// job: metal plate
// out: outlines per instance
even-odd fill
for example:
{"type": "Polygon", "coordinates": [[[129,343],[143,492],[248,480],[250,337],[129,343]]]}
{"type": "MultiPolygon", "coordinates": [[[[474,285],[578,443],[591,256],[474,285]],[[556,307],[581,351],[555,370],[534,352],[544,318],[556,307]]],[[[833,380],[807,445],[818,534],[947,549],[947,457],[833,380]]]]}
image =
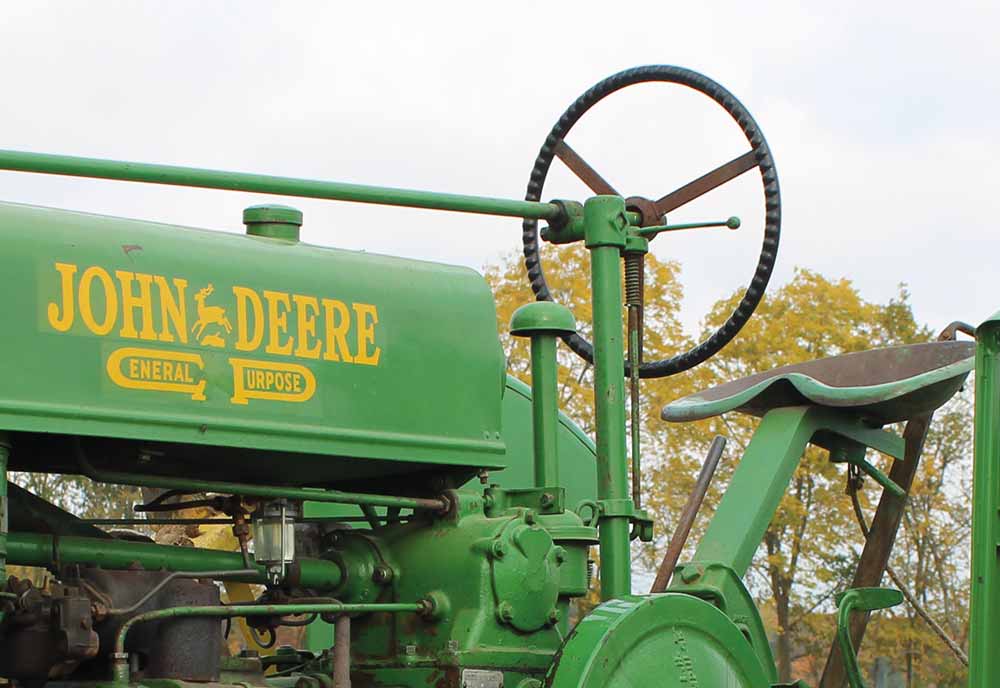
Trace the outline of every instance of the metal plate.
{"type": "Polygon", "coordinates": [[[503,672],[477,669],[464,669],[461,675],[462,679],[461,688],[503,688],[503,672]]]}
{"type": "Polygon", "coordinates": [[[642,597],[630,596],[602,604],[580,622],[561,650],[545,684],[550,688],[691,688],[695,687],[758,688],[769,685],[764,670],[746,639],[728,617],[710,603],[688,595],[669,593],[642,597]]]}

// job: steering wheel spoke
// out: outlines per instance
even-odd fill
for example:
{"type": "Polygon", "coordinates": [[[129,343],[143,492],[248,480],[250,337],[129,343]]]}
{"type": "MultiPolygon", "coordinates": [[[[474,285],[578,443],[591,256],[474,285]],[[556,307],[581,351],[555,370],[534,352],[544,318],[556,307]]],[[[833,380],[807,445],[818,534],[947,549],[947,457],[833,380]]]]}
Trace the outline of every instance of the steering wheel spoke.
{"type": "Polygon", "coordinates": [[[756,150],[752,150],[720,166],[657,200],[654,205],[659,214],[664,215],[717,188],[758,166],[756,150]]]}
{"type": "MultiPolygon", "coordinates": [[[[667,359],[640,363],[639,374],[645,378],[665,377],[691,368],[708,359],[735,337],[757,307],[767,286],[776,260],[781,224],[780,193],[776,171],[767,142],[753,118],[743,105],[721,85],[694,71],[669,65],[651,65],[626,70],[613,75],[595,85],[571,104],[550,132],[536,159],[527,188],[526,200],[539,202],[552,161],[557,157],[595,193],[623,196],[564,141],[572,128],[589,109],[606,97],[626,87],[647,82],[663,82],[681,85],[706,95],[724,109],[736,121],[750,145],[749,151],[655,201],[636,196],[626,198],[627,208],[640,213],[642,226],[654,229],[663,226],[666,214],[755,168],[759,169],[765,201],[764,235],[759,259],[744,296],[724,324],[706,340],[690,350],[667,359]]],[[[554,300],[546,280],[541,259],[538,221],[524,220],[522,237],[527,272],[532,290],[538,300],[554,300]]],[[[563,337],[570,348],[587,361],[593,362],[593,346],[577,333],[563,337]]],[[[625,375],[630,376],[629,364],[623,361],[625,375]]],[[[681,226],[664,226],[661,232],[681,226]]]]}
{"type": "Polygon", "coordinates": [[[555,145],[554,154],[582,181],[597,195],[621,195],[591,166],[573,149],[562,139],[555,145]]]}

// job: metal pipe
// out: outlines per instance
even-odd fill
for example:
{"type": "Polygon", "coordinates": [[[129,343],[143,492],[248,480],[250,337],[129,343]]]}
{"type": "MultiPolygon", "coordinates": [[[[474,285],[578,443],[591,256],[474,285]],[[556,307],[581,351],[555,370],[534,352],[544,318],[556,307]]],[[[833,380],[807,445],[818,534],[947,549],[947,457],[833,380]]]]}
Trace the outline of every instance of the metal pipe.
{"type": "Polygon", "coordinates": [[[716,436],[712,442],[688,500],[682,511],[676,528],[662,560],[650,590],[651,594],[664,592],[676,568],[679,558],[715,473],[726,444],[726,437],[716,436]]]}
{"type": "Polygon", "coordinates": [[[25,172],[216,189],[430,209],[554,221],[561,216],[562,210],[557,204],[443,193],[215,170],[5,150],[0,150],[0,169],[25,172]]]}
{"type": "MultiPolygon", "coordinates": [[[[212,524],[223,524],[232,525],[234,521],[230,518],[216,517],[208,517],[204,518],[105,518],[79,519],[83,523],[89,525],[103,526],[124,525],[148,526],[157,525],[189,525],[212,524]]],[[[324,523],[343,522],[347,523],[358,522],[369,522],[363,515],[358,517],[346,516],[344,517],[306,517],[296,518],[296,523],[324,523]]]]}
{"type": "Polygon", "coordinates": [[[351,617],[346,614],[339,614],[334,621],[333,673],[333,688],[351,688],[350,668],[351,648],[351,617]]]}
{"type": "Polygon", "coordinates": [[[997,555],[997,544],[1000,540],[1000,520],[997,516],[1000,509],[1000,427],[996,421],[1000,416],[1000,311],[976,329],[977,346],[975,376],[975,409],[971,567],[971,595],[969,631],[969,686],[976,687],[990,685],[1000,673],[1000,654],[997,649],[1000,638],[1000,565],[997,555]]]}
{"type": "MultiPolygon", "coordinates": [[[[126,570],[138,562],[147,570],[160,570],[194,572],[230,571],[244,568],[241,553],[215,550],[72,536],[61,536],[27,533],[11,533],[8,537],[8,559],[11,564],[57,568],[65,565],[84,564],[115,570],[126,570]]],[[[341,565],[328,560],[301,558],[296,560],[299,570],[297,582],[301,587],[329,590],[336,589],[345,578],[341,565]]],[[[253,583],[267,583],[265,567],[254,565],[255,574],[233,579],[253,583]]]]}
{"type": "Polygon", "coordinates": [[[597,459],[597,492],[602,511],[599,524],[601,595],[603,601],[622,597],[631,593],[630,520],[634,508],[629,495],[625,428],[623,314],[621,250],[626,243],[622,224],[625,209],[623,199],[612,196],[598,196],[587,200],[584,210],[585,243],[591,254],[592,317],[594,338],[594,391],[597,459]]]}
{"type": "Polygon", "coordinates": [[[534,483],[536,487],[550,487],[559,485],[559,471],[557,446],[558,418],[558,387],[556,353],[556,336],[552,333],[536,334],[531,337],[531,372],[534,462],[534,483]]]}
{"type": "Polygon", "coordinates": [[[445,498],[416,498],[355,493],[315,488],[301,488],[278,486],[271,486],[148,475],[98,469],[88,461],[82,451],[77,451],[78,460],[85,476],[99,482],[185,490],[193,492],[208,492],[272,498],[286,498],[308,501],[394,507],[445,512],[450,508],[450,503],[445,498]]]}
{"type": "Polygon", "coordinates": [[[133,627],[138,624],[172,618],[189,617],[212,617],[225,618],[259,616],[290,616],[315,613],[320,614],[403,613],[424,613],[428,608],[427,602],[412,603],[323,603],[299,604],[187,606],[154,610],[134,616],[126,621],[117,632],[112,656],[114,663],[114,683],[125,686],[130,680],[128,656],[125,650],[126,636],[133,627]]]}

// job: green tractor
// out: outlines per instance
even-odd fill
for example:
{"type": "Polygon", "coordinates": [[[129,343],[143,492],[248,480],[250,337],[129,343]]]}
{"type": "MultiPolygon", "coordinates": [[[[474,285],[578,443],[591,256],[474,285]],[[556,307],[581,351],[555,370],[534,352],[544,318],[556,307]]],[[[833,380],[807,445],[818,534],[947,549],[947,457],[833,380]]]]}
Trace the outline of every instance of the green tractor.
{"type": "Polygon", "coordinates": [[[978,369],[970,687],[993,686],[997,577],[999,317],[977,328],[978,345],[947,336],[938,342],[858,353],[758,374],[673,402],[662,411],[665,421],[685,422],[730,412],[758,415],[760,424],[690,562],[678,560],[725,442],[715,441],[649,594],[632,590],[631,541],[652,539],[653,523],[641,506],[637,391],[642,379],[671,376],[706,361],[740,332],[764,294],[777,254],[782,209],[775,166],[760,128],[734,95],[701,74],[672,66],[646,66],[614,74],[583,94],[561,117],[542,145],[523,201],[0,150],[0,169],[409,207],[522,218],[526,274],[538,299],[515,312],[510,333],[530,339],[531,387],[508,376],[489,285],[472,269],[302,244],[302,212],[273,203],[245,209],[245,236],[15,204],[0,204],[3,337],[0,341],[0,470],[79,475],[143,489],[136,519],[86,520],[0,478],[0,677],[24,687],[465,688],[777,688],[780,684],[762,618],[742,580],[806,446],[812,444],[884,487],[852,587],[844,594],[822,688],[863,685],[856,657],[868,612],[900,603],[900,592],[879,588],[930,417],[978,369]],[[736,177],[756,171],[763,184],[764,234],[760,258],[745,295],[726,323],[699,346],[666,360],[648,361],[643,356],[643,259],[656,236],[698,227],[739,227],[739,219],[668,225],[667,214],[736,177]],[[749,143],[746,153],[658,199],[623,196],[568,145],[565,135],[595,103],[625,87],[651,81],[677,84],[707,95],[733,117],[749,143]],[[571,311],[553,302],[539,250],[542,243],[582,243],[590,253],[594,342],[581,338],[571,311]],[[596,437],[591,439],[557,408],[557,341],[593,363],[596,437]],[[175,546],[109,527],[194,522],[214,527],[225,536],[205,546],[175,546]],[[556,157],[593,191],[587,200],[542,200],[545,179],[556,157]],[[12,574],[11,566],[44,567],[53,578],[44,587],[12,574]],[[601,604],[582,616],[577,602],[595,588],[594,562],[598,560],[601,604]],[[286,629],[307,626],[302,646],[276,646],[286,629]],[[898,459],[886,475],[865,458],[870,449],[898,459]],[[231,654],[225,639],[238,629],[248,635],[247,649],[231,654]],[[199,518],[169,518],[203,508],[199,518]]]}

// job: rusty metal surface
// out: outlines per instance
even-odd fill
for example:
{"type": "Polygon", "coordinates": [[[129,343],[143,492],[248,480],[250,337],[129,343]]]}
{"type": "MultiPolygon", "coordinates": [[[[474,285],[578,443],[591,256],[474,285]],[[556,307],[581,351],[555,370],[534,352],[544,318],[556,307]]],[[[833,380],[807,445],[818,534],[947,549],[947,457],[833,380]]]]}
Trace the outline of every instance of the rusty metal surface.
{"type": "Polygon", "coordinates": [[[933,342],[871,350],[782,367],[723,384],[673,402],[663,410],[663,419],[673,421],[690,421],[709,417],[733,410],[760,416],[773,408],[807,404],[858,409],[869,420],[883,424],[902,420],[934,410],[956,392],[972,369],[975,347],[972,342],[933,342]]]}
{"type": "MultiPolygon", "coordinates": [[[[898,531],[907,497],[898,497],[886,489],[882,495],[850,588],[878,587],[881,583],[898,531]]],[[[918,468],[924,442],[933,414],[925,414],[909,421],[905,427],[904,436],[906,446],[904,460],[894,462],[889,474],[889,478],[908,492],[918,468]]],[[[834,638],[829,652],[819,688],[843,688],[846,684],[847,677],[839,643],[834,638]]],[[[852,642],[855,649],[861,647],[869,617],[867,613],[855,613],[851,619],[850,630],[852,642]]]]}
{"type": "Polygon", "coordinates": [[[650,590],[651,593],[660,593],[665,591],[676,568],[679,558],[715,473],[725,447],[726,439],[721,436],[716,436],[711,445],[692,491],[679,519],[678,524],[662,560],[650,590]]]}
{"type": "Polygon", "coordinates": [[[582,181],[596,194],[603,195],[621,195],[605,179],[563,140],[559,140],[554,149],[555,155],[582,181]]]}
{"type": "MultiPolygon", "coordinates": [[[[177,618],[143,625],[130,635],[127,650],[140,658],[137,677],[172,679],[192,681],[217,681],[219,676],[222,647],[221,622],[218,618],[177,618]]],[[[182,606],[219,605],[219,590],[213,583],[178,578],[170,583],[130,614],[109,616],[95,626],[101,641],[101,656],[94,660],[95,666],[90,667],[97,677],[107,672],[107,655],[122,624],[130,617],[154,609],[182,606]]],[[[97,569],[84,569],[80,575],[91,587],[101,592],[114,607],[128,607],[141,599],[167,576],[168,572],[135,570],[131,571],[116,571],[97,569]]]]}
{"type": "Polygon", "coordinates": [[[659,215],[665,215],[693,200],[758,166],[757,154],[755,150],[751,150],[668,194],[656,201],[655,206],[659,215]]]}

